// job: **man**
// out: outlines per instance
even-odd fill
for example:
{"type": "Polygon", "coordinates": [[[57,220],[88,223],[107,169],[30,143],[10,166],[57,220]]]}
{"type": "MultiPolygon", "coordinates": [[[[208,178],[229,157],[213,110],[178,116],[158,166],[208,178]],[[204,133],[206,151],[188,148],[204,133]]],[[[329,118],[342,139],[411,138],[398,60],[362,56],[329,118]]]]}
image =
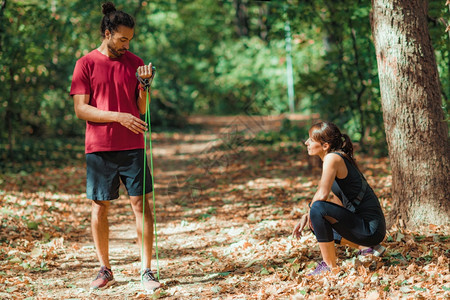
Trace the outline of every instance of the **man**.
{"type": "MultiPolygon", "coordinates": [[[[111,201],[119,197],[120,177],[127,190],[136,220],[138,241],[143,250],[141,257],[143,268],[141,277],[143,286],[149,292],[161,287],[150,268],[153,242],[153,218],[148,201],[143,201],[143,172],[146,171],[146,191],[152,192],[150,172],[147,165],[144,169],[144,143],[143,134],[147,128],[147,124],[141,120],[139,114],[144,114],[146,109],[146,93],[136,78],[136,70],[141,78],[150,78],[152,74],[152,64],[145,65],[141,59],[127,50],[134,35],[134,19],[124,11],[117,11],[111,1],[102,5],[103,17],[101,25],[102,41],[100,46],[77,61],[74,71],[70,93],[73,97],[75,110],[77,117],[86,121],[86,134],[85,147],[87,167],[87,198],[92,200],[92,216],[91,225],[96,251],[101,267],[97,276],[91,284],[91,289],[103,289],[115,283],[109,260],[109,228],[107,216],[111,201]],[[145,235],[142,242],[142,229],[145,235]]],[[[145,199],[151,199],[151,193],[147,193],[145,199]]]]}

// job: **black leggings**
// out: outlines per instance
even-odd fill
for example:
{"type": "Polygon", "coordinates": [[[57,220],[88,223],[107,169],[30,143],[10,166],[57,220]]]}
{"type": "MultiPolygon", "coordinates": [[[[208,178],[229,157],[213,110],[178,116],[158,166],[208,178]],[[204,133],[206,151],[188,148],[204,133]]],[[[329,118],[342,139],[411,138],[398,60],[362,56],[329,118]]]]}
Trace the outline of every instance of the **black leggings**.
{"type": "Polygon", "coordinates": [[[330,242],[334,240],[339,243],[342,236],[349,241],[362,246],[374,246],[379,244],[384,239],[385,233],[385,224],[384,219],[378,219],[366,220],[360,215],[356,214],[345,208],[334,203],[323,201],[315,201],[312,205],[310,211],[310,217],[314,232],[319,243],[320,242],[330,242]],[[331,219],[337,220],[333,225],[331,219]],[[324,217],[329,217],[329,221],[324,217]]]}

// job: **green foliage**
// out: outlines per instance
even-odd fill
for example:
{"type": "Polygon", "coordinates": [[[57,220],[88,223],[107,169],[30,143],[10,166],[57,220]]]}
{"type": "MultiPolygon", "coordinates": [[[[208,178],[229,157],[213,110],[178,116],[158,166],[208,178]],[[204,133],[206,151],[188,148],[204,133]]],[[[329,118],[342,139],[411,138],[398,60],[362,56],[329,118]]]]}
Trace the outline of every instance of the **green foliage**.
{"type": "Polygon", "coordinates": [[[432,43],[435,50],[437,65],[440,78],[443,101],[443,108],[446,115],[446,119],[448,123],[450,127],[450,48],[450,37],[449,32],[447,32],[449,24],[448,22],[449,6],[445,6],[443,2],[439,1],[430,1],[429,6],[429,27],[432,43]]]}
{"type": "Polygon", "coordinates": [[[243,39],[232,44],[225,44],[216,48],[218,60],[216,68],[216,79],[212,88],[211,93],[218,93],[217,97],[210,98],[205,108],[217,114],[232,114],[238,112],[250,114],[260,114],[264,115],[272,113],[279,113],[288,111],[287,104],[285,100],[285,89],[284,85],[285,79],[284,66],[278,58],[283,55],[283,46],[280,42],[267,45],[257,37],[250,39],[243,39]]]}
{"type": "Polygon", "coordinates": [[[217,1],[211,0],[202,1],[169,3],[153,3],[143,8],[137,15],[137,28],[136,36],[137,42],[133,45],[135,52],[147,62],[151,62],[157,67],[157,75],[153,84],[152,107],[152,119],[157,124],[168,126],[180,125],[183,120],[182,116],[196,112],[199,103],[207,101],[211,94],[207,92],[212,84],[213,75],[210,74],[217,62],[213,52],[214,47],[222,40],[227,32],[224,18],[230,14],[223,11],[217,1]]]}
{"type": "MultiPolygon", "coordinates": [[[[77,48],[77,28],[72,22],[74,17],[70,10],[70,5],[62,5],[70,2],[51,5],[35,1],[7,1],[0,15],[1,30],[0,45],[0,116],[1,122],[2,158],[8,166],[7,158],[18,160],[27,160],[31,157],[35,157],[34,153],[27,151],[28,144],[27,137],[32,136],[40,137],[49,136],[67,136],[80,135],[83,131],[82,123],[74,117],[72,101],[68,95],[70,83],[69,77],[72,72],[77,48]]],[[[51,156],[42,159],[51,158],[51,156]]]]}
{"type": "MultiPolygon", "coordinates": [[[[376,59],[371,37],[370,18],[371,5],[369,1],[332,0],[304,1],[241,1],[240,9],[231,1],[202,0],[188,1],[177,0],[132,2],[116,0],[116,6],[134,16],[136,20],[135,38],[131,44],[132,51],[158,68],[153,86],[151,110],[152,123],[157,126],[178,127],[184,126],[186,116],[193,114],[247,114],[252,115],[285,113],[289,111],[287,102],[285,25],[288,20],[291,28],[296,111],[304,114],[319,113],[322,119],[332,120],[365,148],[386,149],[381,109],[376,59]]],[[[16,1],[5,1],[6,6],[0,8],[0,134],[3,147],[2,159],[27,156],[16,152],[25,137],[83,136],[84,122],[76,118],[69,92],[73,68],[77,59],[100,45],[101,1],[16,1]]],[[[443,105],[447,120],[450,94],[450,43],[444,19],[448,9],[441,1],[431,1],[429,5],[429,25],[442,87],[443,105]]]]}
{"type": "Polygon", "coordinates": [[[284,119],[281,127],[278,132],[268,131],[270,132],[260,132],[253,141],[264,144],[278,144],[282,143],[284,144],[303,145],[308,137],[309,126],[301,126],[294,124],[288,119],[284,119]]]}
{"type": "Polygon", "coordinates": [[[382,118],[377,75],[375,51],[371,39],[371,32],[369,20],[370,3],[359,3],[352,1],[342,1],[341,5],[335,5],[329,1],[324,1],[311,6],[317,16],[315,20],[316,30],[308,34],[304,37],[320,44],[319,48],[323,49],[320,59],[321,65],[317,68],[305,68],[306,71],[300,72],[301,91],[306,97],[305,105],[312,111],[320,113],[323,119],[331,120],[348,132],[353,139],[360,142],[363,146],[366,139],[384,140],[383,122],[382,118]]]}
{"type": "Polygon", "coordinates": [[[79,162],[84,156],[84,142],[82,138],[63,138],[59,137],[55,138],[46,138],[46,139],[31,137],[33,138],[22,138],[21,143],[16,145],[15,150],[14,160],[10,160],[7,158],[8,152],[3,150],[8,148],[6,144],[0,144],[0,149],[2,149],[0,153],[0,174],[29,173],[38,170],[42,170],[49,167],[64,167],[74,162],[79,162]]]}

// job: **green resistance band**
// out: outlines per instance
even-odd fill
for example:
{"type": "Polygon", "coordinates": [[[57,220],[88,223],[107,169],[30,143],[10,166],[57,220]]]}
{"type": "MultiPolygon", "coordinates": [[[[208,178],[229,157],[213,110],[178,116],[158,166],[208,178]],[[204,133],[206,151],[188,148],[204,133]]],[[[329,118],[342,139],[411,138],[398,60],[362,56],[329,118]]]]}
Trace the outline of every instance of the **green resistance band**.
{"type": "MultiPolygon", "coordinates": [[[[159,257],[158,248],[158,243],[156,221],[156,214],[155,193],[153,165],[152,146],[152,138],[151,121],[150,114],[149,91],[150,87],[154,77],[156,71],[155,67],[152,67],[152,75],[150,79],[143,79],[136,75],[140,83],[143,85],[146,92],[146,110],[144,120],[148,125],[149,138],[150,162],[151,175],[153,191],[152,193],[153,203],[153,217],[154,221],[155,243],[155,249],[157,265],[157,275],[158,281],[160,278],[159,257]]],[[[146,153],[147,149],[147,135],[148,134],[144,133],[144,156],[143,195],[143,214],[142,227],[141,250],[141,256],[143,259],[144,253],[144,235],[145,213],[146,183],[146,177],[147,155],[146,153]]],[[[143,269],[143,261],[141,261],[141,273],[143,269]]],[[[149,258],[151,261],[151,252],[149,258]]]]}

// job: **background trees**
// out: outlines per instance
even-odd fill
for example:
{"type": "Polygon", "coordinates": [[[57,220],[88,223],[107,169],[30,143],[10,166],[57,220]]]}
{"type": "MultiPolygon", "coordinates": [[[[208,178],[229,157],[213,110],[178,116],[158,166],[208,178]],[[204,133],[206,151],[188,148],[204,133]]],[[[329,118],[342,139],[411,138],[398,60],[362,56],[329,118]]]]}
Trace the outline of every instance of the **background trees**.
{"type": "MultiPolygon", "coordinates": [[[[369,16],[371,8],[370,1],[330,0],[307,1],[303,0],[269,1],[229,0],[182,0],[134,1],[116,0],[117,7],[134,15],[137,21],[136,34],[131,49],[147,62],[152,61],[157,68],[152,97],[152,121],[159,126],[184,126],[186,116],[194,114],[277,114],[289,112],[286,81],[286,22],[290,24],[292,39],[293,78],[295,90],[295,111],[304,114],[320,113],[322,118],[336,121],[365,150],[387,155],[375,50],[372,40],[369,16]]],[[[0,0],[0,149],[1,166],[19,160],[40,159],[45,160],[49,155],[72,146],[68,141],[60,142],[61,138],[82,137],[85,124],[74,116],[72,101],[68,95],[75,60],[100,45],[101,1],[60,0],[44,1],[0,0]]],[[[445,100],[440,104],[434,99],[434,105],[442,105],[444,118],[448,125],[448,106],[450,94],[450,42],[447,19],[448,7],[441,1],[431,1],[428,12],[423,17],[421,26],[429,29],[440,81],[433,88],[445,100]]],[[[385,118],[391,113],[385,104],[385,118]]]]}
{"type": "MultiPolygon", "coordinates": [[[[153,120],[158,124],[170,126],[183,124],[182,117],[193,113],[212,114],[276,114],[288,112],[286,77],[285,22],[289,21],[291,29],[296,111],[302,113],[319,112],[324,118],[333,119],[351,133],[353,138],[365,145],[367,141],[384,143],[384,133],[380,106],[376,59],[371,37],[369,17],[370,5],[368,1],[331,0],[309,1],[292,0],[288,1],[211,0],[181,1],[170,0],[129,2],[118,0],[115,5],[135,15],[137,22],[136,35],[132,50],[148,61],[154,62],[158,69],[155,85],[153,120]]],[[[1,137],[10,144],[16,139],[25,136],[81,135],[83,131],[83,124],[74,118],[71,100],[67,95],[74,63],[79,57],[100,44],[98,25],[101,19],[100,1],[56,1],[44,2],[3,0],[1,4],[1,64],[0,71],[1,91],[0,119],[3,123],[1,137]]],[[[445,31],[444,6],[434,1],[430,8],[428,20],[440,73],[449,75],[449,36],[445,31]]],[[[449,93],[448,76],[441,76],[441,85],[446,107],[449,93]]]]}

